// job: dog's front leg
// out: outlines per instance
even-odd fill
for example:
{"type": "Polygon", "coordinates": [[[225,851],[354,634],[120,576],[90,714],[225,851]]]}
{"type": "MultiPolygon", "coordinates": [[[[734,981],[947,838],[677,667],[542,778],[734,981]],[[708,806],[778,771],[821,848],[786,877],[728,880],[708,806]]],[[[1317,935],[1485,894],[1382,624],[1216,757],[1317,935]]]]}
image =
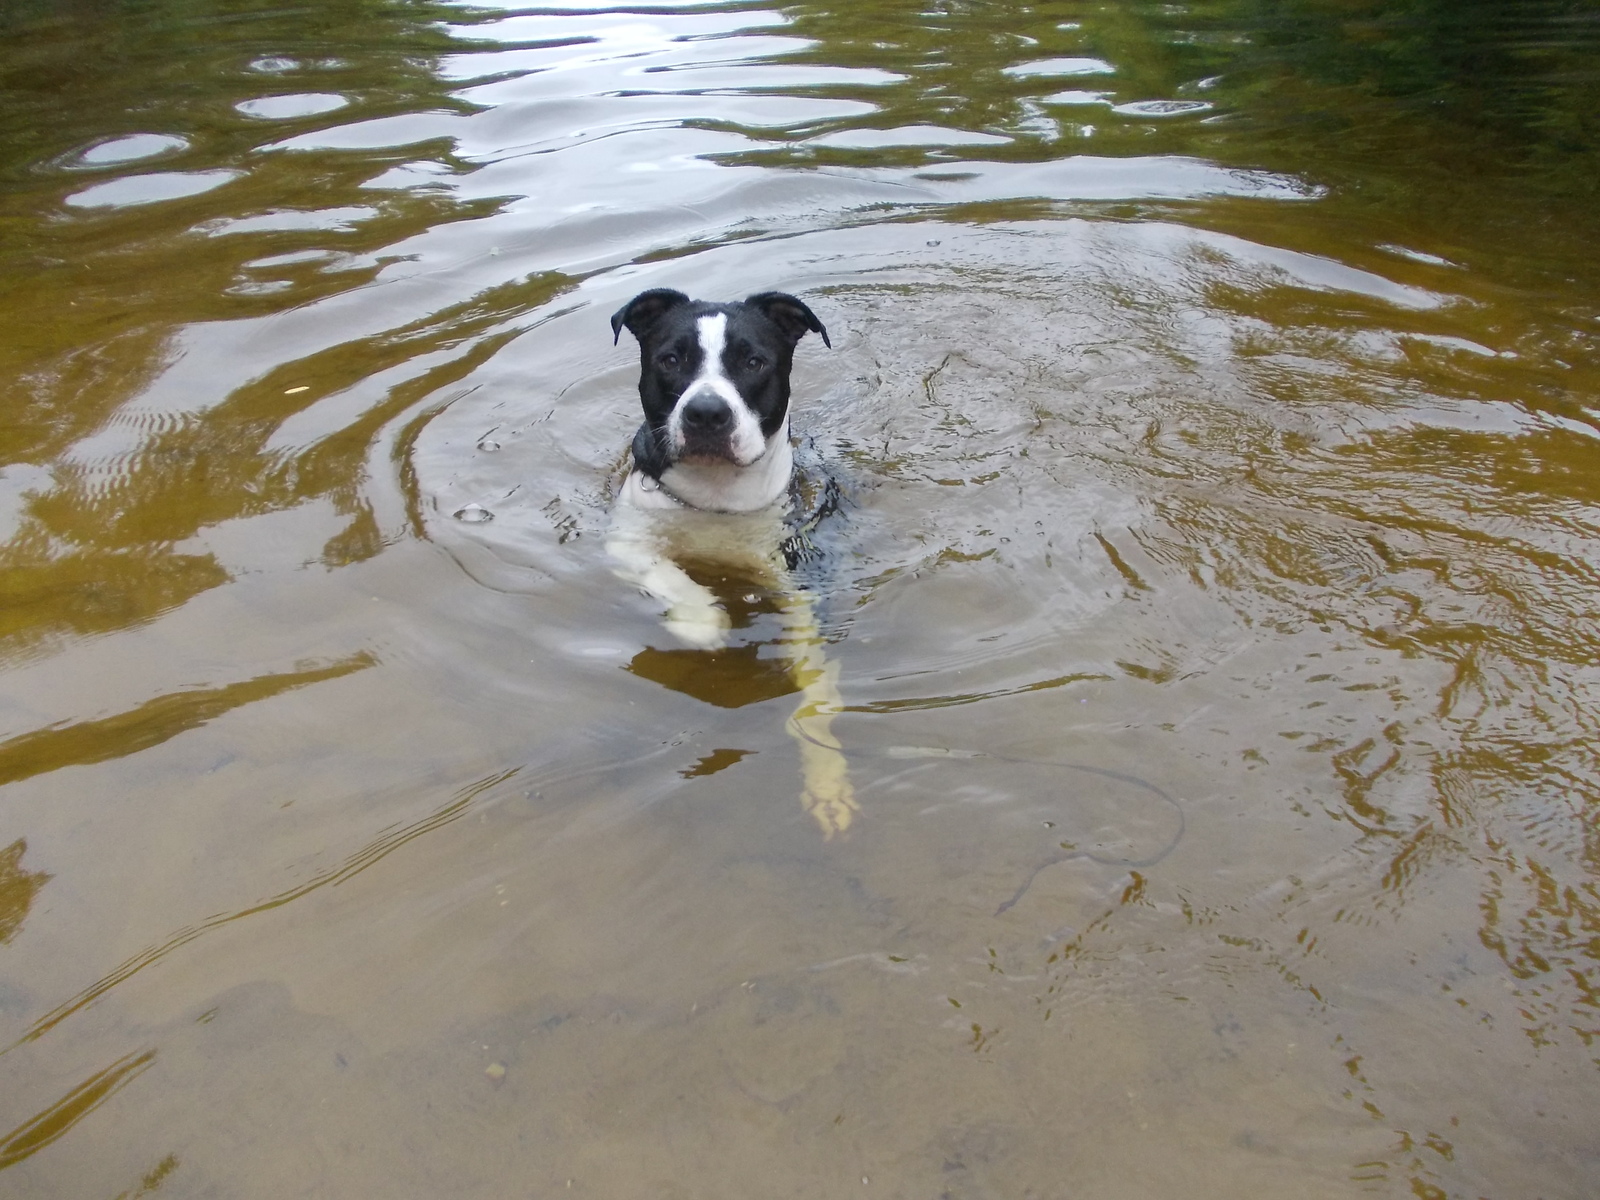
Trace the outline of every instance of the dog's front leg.
{"type": "Polygon", "coordinates": [[[606,549],[613,561],[615,573],[666,605],[664,624],[670,632],[689,645],[699,649],[721,649],[732,622],[712,591],[694,580],[668,556],[647,529],[638,526],[637,522],[623,518],[616,521],[606,539],[606,549]]]}
{"type": "Polygon", "coordinates": [[[841,744],[831,731],[832,718],[844,707],[838,684],[839,664],[828,660],[825,641],[817,627],[813,602],[807,594],[797,591],[788,594],[783,610],[783,643],[791,663],[792,677],[801,688],[801,700],[785,724],[800,753],[802,773],[802,804],[819,826],[826,839],[847,832],[859,811],[841,744]]]}

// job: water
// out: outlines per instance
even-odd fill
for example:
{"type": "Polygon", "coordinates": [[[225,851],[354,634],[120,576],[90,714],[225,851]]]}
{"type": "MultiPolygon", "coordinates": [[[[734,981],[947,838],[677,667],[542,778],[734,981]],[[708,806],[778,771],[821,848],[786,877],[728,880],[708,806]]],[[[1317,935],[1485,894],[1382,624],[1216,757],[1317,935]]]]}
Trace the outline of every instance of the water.
{"type": "Polygon", "coordinates": [[[12,5],[0,19],[1,428],[0,1193],[27,1196],[1269,1196],[1582,1197],[1600,1174],[1599,490],[1598,24],[1579,4],[793,4],[470,7],[357,1],[308,9],[159,0],[140,5],[12,5]],[[797,421],[846,490],[809,581],[858,814],[830,840],[802,803],[790,609],[747,579],[721,585],[736,627],[723,651],[687,648],[606,561],[607,506],[637,415],[632,348],[612,346],[609,313],[653,285],[721,299],[779,287],[807,298],[833,336],[798,351],[797,421]]]}

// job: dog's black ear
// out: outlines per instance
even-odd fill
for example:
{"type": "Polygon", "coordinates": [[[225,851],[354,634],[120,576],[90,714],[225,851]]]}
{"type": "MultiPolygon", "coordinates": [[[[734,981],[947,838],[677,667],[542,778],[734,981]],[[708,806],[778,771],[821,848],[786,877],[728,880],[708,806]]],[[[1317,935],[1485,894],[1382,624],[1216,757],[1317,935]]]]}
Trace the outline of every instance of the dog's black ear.
{"type": "Polygon", "coordinates": [[[793,346],[809,331],[819,333],[825,343],[831,350],[831,343],[823,325],[804,302],[789,294],[777,292],[767,292],[749,296],[743,303],[761,312],[776,325],[793,346]]]}
{"type": "Polygon", "coordinates": [[[637,339],[666,312],[680,305],[692,302],[687,295],[673,289],[659,288],[642,292],[627,303],[611,317],[611,324],[614,334],[614,345],[620,338],[621,329],[625,326],[637,339]]]}

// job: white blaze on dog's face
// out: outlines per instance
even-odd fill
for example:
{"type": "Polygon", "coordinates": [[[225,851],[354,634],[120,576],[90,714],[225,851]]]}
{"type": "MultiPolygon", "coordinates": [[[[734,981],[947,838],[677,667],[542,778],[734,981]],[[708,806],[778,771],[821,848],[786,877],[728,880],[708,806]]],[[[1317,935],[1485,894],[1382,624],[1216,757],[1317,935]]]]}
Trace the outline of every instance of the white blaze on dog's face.
{"type": "MultiPolygon", "coordinates": [[[[724,460],[738,467],[749,467],[769,449],[761,420],[730,377],[726,358],[730,350],[727,313],[719,312],[695,318],[695,334],[700,354],[699,368],[672,409],[666,427],[668,454],[675,462],[702,460],[711,463],[724,460]]],[[[745,345],[747,375],[757,373],[758,366],[768,361],[753,347],[745,345]]]]}
{"type": "Polygon", "coordinates": [[[656,289],[637,296],[612,317],[614,333],[626,326],[638,338],[641,350],[640,396],[645,418],[633,446],[634,470],[627,495],[658,486],[689,506],[745,512],[774,502],[788,486],[790,463],[788,440],[789,375],[794,347],[807,331],[827,332],[802,301],[782,293],[763,293],[732,304],[710,304],[667,289],[656,289]]]}

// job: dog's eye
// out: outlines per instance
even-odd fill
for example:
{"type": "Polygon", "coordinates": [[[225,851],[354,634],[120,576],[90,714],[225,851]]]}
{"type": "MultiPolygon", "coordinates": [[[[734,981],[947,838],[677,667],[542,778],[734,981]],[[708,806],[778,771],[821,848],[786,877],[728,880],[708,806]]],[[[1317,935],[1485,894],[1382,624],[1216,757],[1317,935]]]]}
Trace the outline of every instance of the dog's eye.
{"type": "Polygon", "coordinates": [[[679,355],[669,352],[658,356],[658,364],[664,368],[675,368],[679,362],[679,355]]]}
{"type": "Polygon", "coordinates": [[[758,371],[766,366],[766,360],[758,356],[751,356],[746,361],[746,367],[751,371],[758,371]]]}

